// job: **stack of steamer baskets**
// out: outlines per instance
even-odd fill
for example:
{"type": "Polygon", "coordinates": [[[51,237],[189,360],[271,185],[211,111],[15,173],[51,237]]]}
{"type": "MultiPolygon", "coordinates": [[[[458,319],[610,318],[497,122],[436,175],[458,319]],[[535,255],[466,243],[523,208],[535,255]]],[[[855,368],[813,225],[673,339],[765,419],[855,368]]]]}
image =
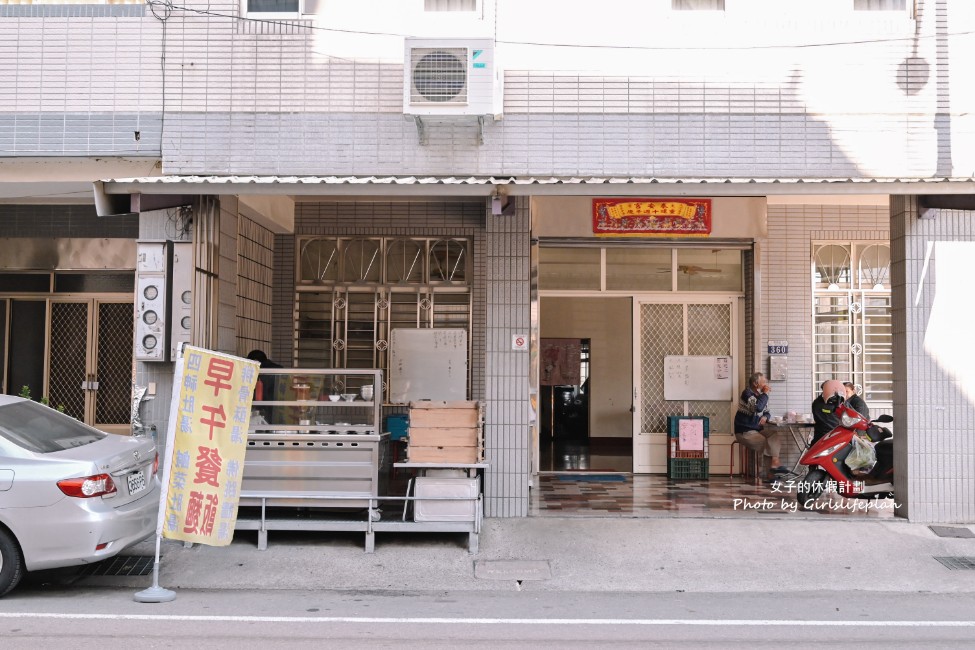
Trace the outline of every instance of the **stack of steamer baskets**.
{"type": "Polygon", "coordinates": [[[467,464],[481,463],[483,459],[482,408],[478,401],[417,401],[410,403],[408,444],[407,455],[410,463],[467,464]]]}

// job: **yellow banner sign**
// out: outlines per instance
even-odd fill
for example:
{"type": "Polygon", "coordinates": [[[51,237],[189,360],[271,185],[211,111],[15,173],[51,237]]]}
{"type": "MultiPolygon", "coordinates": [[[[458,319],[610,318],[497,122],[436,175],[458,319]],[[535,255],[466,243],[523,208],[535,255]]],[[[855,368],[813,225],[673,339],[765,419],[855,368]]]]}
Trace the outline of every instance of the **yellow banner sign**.
{"type": "Polygon", "coordinates": [[[166,538],[216,546],[228,545],[232,539],[236,520],[253,392],[259,371],[259,364],[249,360],[185,345],[182,358],[178,360],[169,427],[165,484],[164,509],[159,523],[160,533],[166,538]]]}

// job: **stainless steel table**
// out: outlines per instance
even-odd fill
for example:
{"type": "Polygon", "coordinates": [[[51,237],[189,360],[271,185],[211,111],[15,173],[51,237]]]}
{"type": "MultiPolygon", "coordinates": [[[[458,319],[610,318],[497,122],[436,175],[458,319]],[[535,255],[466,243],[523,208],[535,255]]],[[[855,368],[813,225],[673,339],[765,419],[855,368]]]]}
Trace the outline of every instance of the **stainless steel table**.
{"type": "Polygon", "coordinates": [[[809,447],[813,430],[816,425],[812,422],[796,422],[792,423],[783,421],[781,422],[768,422],[764,427],[782,430],[788,430],[792,440],[797,448],[799,455],[791,471],[792,474],[797,474],[801,459],[805,452],[809,447]]]}

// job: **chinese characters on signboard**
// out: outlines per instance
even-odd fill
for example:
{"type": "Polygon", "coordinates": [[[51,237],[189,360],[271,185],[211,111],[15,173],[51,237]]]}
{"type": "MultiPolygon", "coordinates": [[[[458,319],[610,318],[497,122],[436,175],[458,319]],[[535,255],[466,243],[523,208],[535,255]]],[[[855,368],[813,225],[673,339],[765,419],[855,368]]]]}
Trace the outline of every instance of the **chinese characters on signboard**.
{"type": "Polygon", "coordinates": [[[597,198],[592,200],[593,226],[593,233],[598,236],[708,236],[711,231],[711,210],[712,204],[710,199],[644,198],[614,199],[597,198]]]}
{"type": "Polygon", "coordinates": [[[680,419],[678,425],[678,447],[681,451],[700,450],[704,450],[704,421],[700,419],[680,419]]]}
{"type": "Polygon", "coordinates": [[[169,436],[170,450],[166,492],[160,533],[166,538],[218,546],[228,545],[232,539],[236,519],[246,446],[246,437],[253,394],[260,366],[255,362],[185,345],[183,357],[178,363],[169,436]]]}

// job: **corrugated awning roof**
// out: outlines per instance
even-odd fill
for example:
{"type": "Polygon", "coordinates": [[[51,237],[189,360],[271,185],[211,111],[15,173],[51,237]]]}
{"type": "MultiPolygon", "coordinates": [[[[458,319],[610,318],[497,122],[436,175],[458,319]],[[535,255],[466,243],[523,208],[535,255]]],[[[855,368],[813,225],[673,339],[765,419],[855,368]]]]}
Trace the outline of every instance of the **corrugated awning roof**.
{"type": "Polygon", "coordinates": [[[172,175],[108,180],[96,182],[96,190],[109,194],[145,193],[150,194],[247,194],[328,195],[336,196],[364,194],[390,196],[487,196],[497,193],[513,196],[548,195],[650,195],[753,196],[811,194],[975,194],[975,177],[961,178],[751,178],[719,177],[699,178],[627,177],[543,177],[493,176],[489,177],[425,176],[319,176],[231,175],[189,176],[172,175]]]}

